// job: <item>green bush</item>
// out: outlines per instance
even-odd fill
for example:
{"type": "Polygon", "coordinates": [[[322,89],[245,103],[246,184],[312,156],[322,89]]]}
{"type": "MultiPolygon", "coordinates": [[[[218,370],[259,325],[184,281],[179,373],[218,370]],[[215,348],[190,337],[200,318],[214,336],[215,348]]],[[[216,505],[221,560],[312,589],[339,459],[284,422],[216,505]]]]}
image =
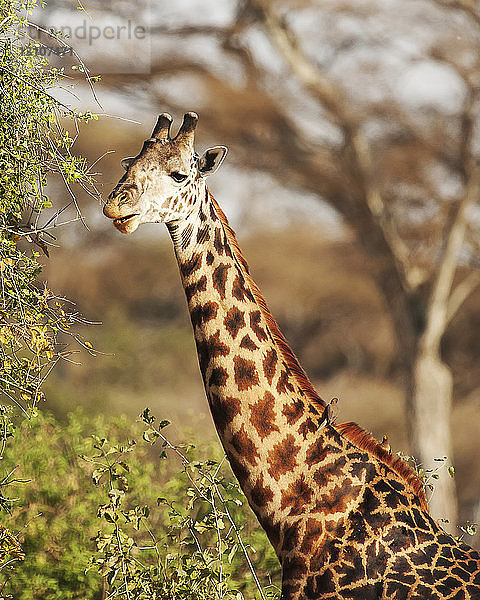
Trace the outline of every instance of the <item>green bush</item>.
{"type": "Polygon", "coordinates": [[[4,454],[4,468],[15,472],[11,488],[17,499],[10,519],[25,553],[25,560],[17,565],[14,576],[3,581],[4,589],[17,600],[48,599],[100,599],[106,586],[113,597],[132,598],[189,598],[236,597],[241,591],[247,598],[261,597],[241,545],[255,563],[255,571],[263,582],[266,596],[274,594],[277,588],[268,586],[268,572],[279,574],[278,564],[266,537],[256,523],[216,442],[200,451],[192,445],[182,447],[171,444],[164,436],[164,428],[156,429],[148,410],[142,417],[143,424],[132,424],[124,417],[108,423],[101,417],[88,417],[80,412],[70,414],[66,423],[59,423],[51,416],[39,413],[19,427],[15,443],[4,454]]]}

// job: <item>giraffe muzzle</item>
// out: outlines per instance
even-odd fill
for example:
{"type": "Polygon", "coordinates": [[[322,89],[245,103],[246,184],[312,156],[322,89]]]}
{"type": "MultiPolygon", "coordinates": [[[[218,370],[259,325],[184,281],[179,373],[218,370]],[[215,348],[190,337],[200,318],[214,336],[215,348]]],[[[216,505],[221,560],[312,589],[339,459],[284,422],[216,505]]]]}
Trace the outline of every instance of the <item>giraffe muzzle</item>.
{"type": "Polygon", "coordinates": [[[103,212],[105,216],[113,220],[113,224],[121,233],[132,233],[138,226],[140,213],[136,212],[129,212],[125,214],[125,207],[119,207],[116,201],[108,201],[103,208],[103,212]]]}
{"type": "Polygon", "coordinates": [[[113,223],[116,229],[125,234],[129,234],[136,230],[139,224],[140,224],[139,213],[133,213],[122,217],[113,219],[113,223]]]}
{"type": "Polygon", "coordinates": [[[124,216],[125,217],[115,218],[113,221],[115,226],[124,224],[135,217],[139,216],[139,213],[134,213],[124,216]]]}

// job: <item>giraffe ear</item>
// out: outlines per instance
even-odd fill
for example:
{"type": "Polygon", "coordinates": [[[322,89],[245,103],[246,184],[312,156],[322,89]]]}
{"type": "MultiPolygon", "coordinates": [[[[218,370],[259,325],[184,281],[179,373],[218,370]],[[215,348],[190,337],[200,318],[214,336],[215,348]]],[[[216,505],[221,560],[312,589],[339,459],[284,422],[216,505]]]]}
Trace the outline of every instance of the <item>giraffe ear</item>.
{"type": "Polygon", "coordinates": [[[124,169],[127,170],[132,162],[134,161],[135,157],[126,157],[121,160],[121,164],[124,169]]]}
{"type": "Polygon", "coordinates": [[[198,167],[199,173],[201,177],[205,177],[210,175],[216,171],[223,161],[226,155],[228,149],[224,146],[216,146],[206,150],[202,157],[198,160],[198,167]]]}

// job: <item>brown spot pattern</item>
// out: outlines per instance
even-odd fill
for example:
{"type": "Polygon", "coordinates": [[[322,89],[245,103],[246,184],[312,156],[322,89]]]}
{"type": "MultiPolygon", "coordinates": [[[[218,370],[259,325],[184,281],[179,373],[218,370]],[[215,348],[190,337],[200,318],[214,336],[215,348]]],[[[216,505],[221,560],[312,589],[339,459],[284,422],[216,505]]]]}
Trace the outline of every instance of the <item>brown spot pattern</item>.
{"type": "Polygon", "coordinates": [[[258,349],[258,347],[253,341],[247,333],[242,339],[239,347],[249,350],[253,351],[258,349]]]}
{"type": "Polygon", "coordinates": [[[209,230],[209,226],[207,225],[202,228],[198,229],[197,234],[197,243],[200,244],[209,240],[210,236],[209,230]]]}
{"type": "Polygon", "coordinates": [[[224,252],[225,246],[224,242],[222,238],[222,232],[220,228],[217,228],[215,231],[214,245],[216,252],[217,250],[218,255],[222,255],[224,252]]]}
{"type": "Polygon", "coordinates": [[[283,510],[290,508],[289,513],[290,515],[297,514],[302,514],[305,510],[305,506],[311,499],[313,495],[313,492],[310,486],[306,483],[304,474],[302,474],[299,479],[292,483],[282,495],[281,508],[283,510]]]}
{"type": "Polygon", "coordinates": [[[282,370],[277,383],[277,390],[280,394],[287,392],[293,392],[294,388],[290,381],[290,377],[288,371],[282,370]]]}
{"type": "Polygon", "coordinates": [[[272,450],[269,452],[268,457],[269,466],[268,471],[273,478],[275,479],[293,469],[297,463],[296,457],[300,448],[295,443],[295,439],[292,434],[288,434],[284,440],[273,446],[272,450]]]}
{"type": "Polygon", "coordinates": [[[309,552],[316,542],[324,533],[323,528],[322,522],[312,518],[309,518],[306,523],[306,531],[304,539],[301,547],[304,552],[309,552]]]}
{"type": "Polygon", "coordinates": [[[212,279],[214,288],[219,292],[221,299],[225,299],[225,289],[227,277],[227,272],[231,265],[221,264],[217,266],[213,272],[212,279]]]}
{"type": "Polygon", "coordinates": [[[232,436],[231,444],[239,455],[240,455],[250,463],[250,464],[255,465],[259,456],[257,449],[254,443],[251,439],[246,432],[244,424],[241,429],[232,436]]]}
{"type": "Polygon", "coordinates": [[[331,452],[335,452],[335,447],[327,443],[321,438],[320,438],[311,445],[307,451],[306,456],[306,461],[309,466],[317,463],[321,463],[327,456],[331,452]]]}
{"type": "Polygon", "coordinates": [[[262,519],[268,538],[275,549],[277,548],[280,542],[280,535],[281,527],[279,522],[272,515],[268,515],[262,519]]]}
{"type": "Polygon", "coordinates": [[[192,323],[194,327],[198,327],[202,325],[210,320],[215,318],[217,313],[218,308],[218,304],[214,302],[209,301],[203,305],[198,305],[191,309],[190,314],[192,323]]]}
{"type": "Polygon", "coordinates": [[[250,314],[250,325],[255,334],[257,338],[260,342],[265,341],[268,337],[265,331],[259,324],[261,317],[261,313],[258,309],[250,314]]]}
{"type": "Polygon", "coordinates": [[[270,385],[272,384],[272,381],[276,371],[277,357],[276,350],[272,349],[267,351],[265,357],[263,361],[263,365],[264,373],[270,385]]]}
{"type": "Polygon", "coordinates": [[[191,236],[193,232],[193,226],[194,225],[190,224],[182,231],[181,238],[181,245],[184,250],[187,248],[190,242],[191,236]]]}
{"type": "Polygon", "coordinates": [[[214,260],[214,256],[211,251],[208,251],[207,255],[206,256],[206,262],[208,266],[211,266],[214,260]]]}
{"type": "Polygon", "coordinates": [[[237,307],[233,307],[228,311],[224,320],[224,324],[228,332],[229,332],[233,339],[235,339],[239,331],[245,324],[244,314],[237,307]]]}
{"type": "Polygon", "coordinates": [[[197,281],[189,285],[185,285],[184,288],[188,303],[194,295],[200,291],[206,291],[207,285],[207,280],[205,274],[197,281]]]}
{"type": "Polygon", "coordinates": [[[259,399],[255,404],[251,406],[251,415],[250,420],[262,440],[272,432],[280,430],[275,422],[275,414],[274,410],[275,402],[275,398],[270,392],[266,391],[263,398],[259,399]]]}
{"type": "Polygon", "coordinates": [[[255,364],[253,361],[244,359],[238,356],[235,356],[234,361],[234,371],[236,384],[239,390],[247,390],[254,386],[259,384],[258,373],[257,375],[255,364]]]}
{"type": "Polygon", "coordinates": [[[201,267],[202,261],[202,254],[198,253],[197,254],[193,254],[191,258],[186,261],[180,264],[180,268],[183,278],[187,278],[197,270],[201,267]]]}
{"type": "Polygon", "coordinates": [[[303,437],[305,440],[308,434],[308,433],[312,433],[316,431],[317,431],[318,427],[314,421],[309,417],[299,426],[299,432],[303,437]]]}
{"type": "Polygon", "coordinates": [[[210,208],[210,214],[211,218],[213,221],[217,221],[218,219],[217,215],[214,208],[213,203],[211,203],[209,204],[210,208]]]}
{"type": "Polygon", "coordinates": [[[243,461],[238,459],[236,455],[232,453],[229,456],[229,461],[231,465],[232,469],[242,488],[244,487],[249,475],[249,471],[243,461]]]}
{"type": "Polygon", "coordinates": [[[343,511],[347,508],[348,504],[354,497],[358,495],[360,485],[354,486],[353,487],[350,479],[345,479],[340,485],[336,486],[326,494],[323,494],[318,500],[315,509],[316,509],[325,513],[334,512],[339,512],[343,511]]]}
{"type": "Polygon", "coordinates": [[[304,411],[304,404],[302,400],[296,399],[291,403],[284,406],[282,413],[287,419],[288,425],[293,425],[302,415],[304,411]]]}
{"type": "Polygon", "coordinates": [[[256,481],[254,486],[251,491],[250,496],[254,504],[258,507],[262,507],[272,501],[273,497],[273,493],[271,489],[268,485],[264,484],[264,480],[263,475],[260,475],[259,479],[256,481]]]}
{"type": "Polygon", "coordinates": [[[297,555],[286,557],[282,565],[284,570],[284,577],[288,577],[290,579],[298,579],[302,577],[305,573],[307,569],[305,563],[305,559],[297,555]]]}
{"type": "Polygon", "coordinates": [[[203,374],[206,372],[209,362],[219,356],[227,356],[230,351],[227,345],[220,341],[220,333],[218,330],[216,333],[205,340],[197,341],[197,350],[199,358],[200,367],[203,374]]]}
{"type": "Polygon", "coordinates": [[[238,274],[237,274],[233,283],[232,290],[232,295],[238,300],[242,302],[246,299],[251,300],[249,301],[254,301],[254,297],[250,290],[246,287],[245,283],[245,279],[238,274]]]}
{"type": "Polygon", "coordinates": [[[285,527],[283,534],[283,546],[287,552],[292,550],[297,547],[300,542],[301,524],[297,522],[292,524],[285,527]]]}
{"type": "Polygon", "coordinates": [[[208,383],[209,387],[214,386],[221,387],[226,384],[228,378],[228,374],[226,370],[222,367],[216,367],[212,369],[212,371],[208,383]]]}
{"type": "Polygon", "coordinates": [[[222,397],[212,392],[210,392],[208,396],[212,414],[216,427],[222,433],[240,411],[240,402],[238,399],[231,397],[222,397]]]}

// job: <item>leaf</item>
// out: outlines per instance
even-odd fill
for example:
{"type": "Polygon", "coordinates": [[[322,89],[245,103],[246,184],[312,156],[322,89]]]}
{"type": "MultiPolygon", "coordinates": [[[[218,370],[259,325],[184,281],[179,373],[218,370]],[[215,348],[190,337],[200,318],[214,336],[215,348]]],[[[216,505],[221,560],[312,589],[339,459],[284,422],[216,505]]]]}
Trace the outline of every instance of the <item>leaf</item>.
{"type": "Polygon", "coordinates": [[[104,468],[100,468],[93,471],[92,475],[92,479],[96,486],[97,485],[98,485],[100,481],[102,475],[104,474],[105,470],[104,468]]]}
{"type": "Polygon", "coordinates": [[[238,544],[236,543],[234,544],[233,544],[227,556],[228,563],[231,564],[234,557],[236,553],[238,548],[238,544]]]}

